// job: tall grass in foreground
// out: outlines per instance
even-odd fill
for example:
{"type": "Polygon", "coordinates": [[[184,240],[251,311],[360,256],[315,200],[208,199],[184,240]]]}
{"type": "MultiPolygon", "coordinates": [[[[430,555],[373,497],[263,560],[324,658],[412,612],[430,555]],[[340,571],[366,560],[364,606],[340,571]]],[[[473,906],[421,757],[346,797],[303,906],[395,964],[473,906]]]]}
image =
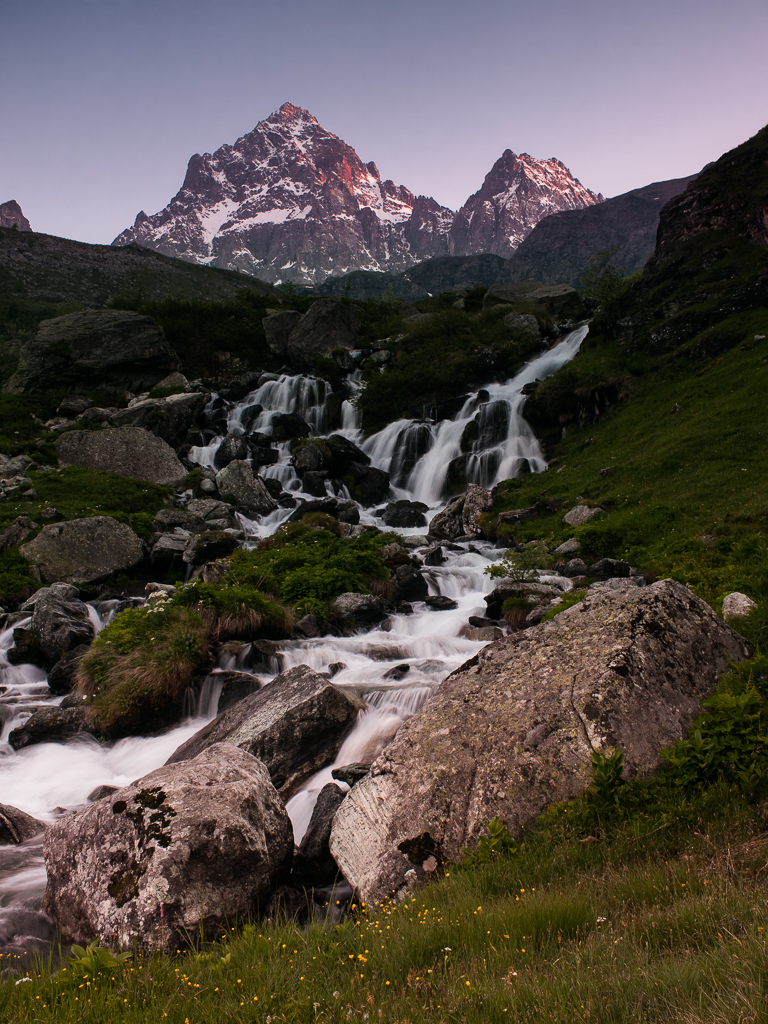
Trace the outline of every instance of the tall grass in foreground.
{"type": "Polygon", "coordinates": [[[338,927],[316,922],[301,928],[285,922],[251,924],[223,935],[216,944],[174,957],[139,956],[89,978],[72,966],[53,974],[43,965],[20,978],[4,974],[0,987],[0,1018],[10,1024],[41,1022],[167,1021],[178,1024],[220,1021],[253,1022],[463,1022],[509,1021],[586,1022],[755,1022],[765,1020],[768,994],[766,935],[768,919],[764,889],[768,844],[759,816],[732,790],[721,784],[682,801],[677,815],[672,804],[587,833],[569,820],[574,808],[559,806],[517,851],[480,866],[452,866],[444,879],[412,894],[404,903],[358,908],[338,927]]]}

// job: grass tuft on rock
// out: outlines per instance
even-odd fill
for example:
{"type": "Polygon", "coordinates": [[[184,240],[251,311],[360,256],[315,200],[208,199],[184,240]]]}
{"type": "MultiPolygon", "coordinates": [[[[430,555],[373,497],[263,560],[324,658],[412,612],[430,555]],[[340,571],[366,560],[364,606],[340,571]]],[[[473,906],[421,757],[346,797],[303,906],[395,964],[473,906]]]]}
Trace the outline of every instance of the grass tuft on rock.
{"type": "Polygon", "coordinates": [[[209,626],[195,610],[174,605],[169,601],[159,598],[141,608],[124,610],[101,631],[80,663],[76,677],[76,689],[87,698],[92,720],[106,736],[120,736],[156,728],[179,717],[184,694],[196,671],[208,658],[209,626]]]}

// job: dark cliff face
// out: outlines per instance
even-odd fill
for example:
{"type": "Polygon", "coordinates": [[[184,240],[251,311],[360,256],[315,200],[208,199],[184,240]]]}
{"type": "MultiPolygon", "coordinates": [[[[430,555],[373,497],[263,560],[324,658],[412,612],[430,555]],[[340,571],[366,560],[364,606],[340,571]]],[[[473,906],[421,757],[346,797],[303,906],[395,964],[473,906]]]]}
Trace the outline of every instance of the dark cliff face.
{"type": "Polygon", "coordinates": [[[507,263],[498,282],[539,281],[565,283],[579,287],[593,257],[602,250],[615,249],[612,264],[630,275],[640,271],[654,251],[660,211],[669,200],[683,191],[693,178],[687,177],[652,184],[583,209],[560,212],[541,220],[523,241],[507,263]]]}
{"type": "Polygon", "coordinates": [[[233,145],[223,145],[214,154],[193,155],[181,190],[163,211],[148,217],[142,210],[133,226],[115,239],[116,246],[133,242],[186,260],[243,271],[270,282],[289,281],[310,285],[357,270],[400,273],[423,259],[483,252],[509,255],[538,220],[555,210],[579,208],[602,199],[587,190],[557,160],[539,161],[505,151],[480,190],[457,215],[427,196],[414,196],[407,188],[382,178],[374,162],[363,163],[351,147],[324,129],[306,110],[286,104],[233,145]]]}
{"type": "Polygon", "coordinates": [[[672,199],[661,209],[655,250],[638,281],[623,298],[619,316],[599,316],[594,322],[589,335],[607,334],[632,348],[657,353],[675,352],[678,358],[699,362],[717,356],[738,345],[751,346],[762,339],[768,319],[768,127],[706,168],[682,193],[672,199]]]}
{"type": "Polygon", "coordinates": [[[711,231],[730,231],[754,245],[768,246],[768,126],[753,137],[706,168],[701,174],[685,191],[667,204],[660,214],[656,256],[661,260],[669,252],[685,242],[711,231]]]}
{"type": "Polygon", "coordinates": [[[24,215],[20,206],[15,200],[11,200],[0,205],[0,227],[15,228],[21,231],[32,231],[30,223],[24,215]]]}

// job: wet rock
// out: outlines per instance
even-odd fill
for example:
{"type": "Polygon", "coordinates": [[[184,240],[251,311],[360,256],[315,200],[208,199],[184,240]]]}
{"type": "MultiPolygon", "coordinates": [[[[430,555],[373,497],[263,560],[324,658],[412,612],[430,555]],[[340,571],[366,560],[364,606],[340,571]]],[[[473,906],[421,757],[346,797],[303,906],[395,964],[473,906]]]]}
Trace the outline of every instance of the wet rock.
{"type": "Polygon", "coordinates": [[[60,392],[65,389],[90,390],[97,392],[141,391],[152,386],[170,371],[178,368],[179,360],[166,340],[163,331],[152,318],[130,311],[100,310],[68,314],[41,322],[34,336],[23,344],[17,370],[3,388],[6,393],[39,392],[60,392]]]}
{"type": "Polygon", "coordinates": [[[428,510],[428,506],[422,502],[401,499],[387,504],[382,516],[383,521],[389,526],[397,528],[409,528],[427,526],[424,514],[428,510]]]}
{"type": "Polygon", "coordinates": [[[190,759],[213,744],[223,742],[230,743],[257,756],[267,766],[274,785],[287,800],[308,776],[333,761],[347,732],[364,706],[359,698],[341,689],[305,665],[299,665],[277,676],[270,685],[247,697],[226,710],[177,749],[166,763],[171,764],[190,759]]]}
{"type": "Polygon", "coordinates": [[[331,610],[341,617],[363,627],[369,627],[381,621],[385,617],[386,613],[383,603],[380,599],[372,595],[352,593],[345,593],[336,598],[331,605],[331,610]]]}
{"type": "Polygon", "coordinates": [[[187,539],[182,558],[184,562],[191,565],[202,565],[208,562],[227,557],[239,546],[238,540],[229,532],[210,530],[187,539]]]}
{"type": "Polygon", "coordinates": [[[562,570],[562,575],[567,578],[574,579],[581,577],[586,577],[589,573],[589,569],[582,559],[578,558],[574,558],[569,561],[562,570]]]}
{"type": "Polygon", "coordinates": [[[630,566],[628,562],[610,558],[604,558],[597,561],[590,566],[588,571],[589,575],[599,580],[607,580],[618,577],[628,577],[630,573],[630,566]]]}
{"type": "Polygon", "coordinates": [[[406,663],[405,664],[397,665],[385,672],[383,678],[385,679],[402,680],[410,671],[410,665],[406,663]]]}
{"type": "Polygon", "coordinates": [[[369,763],[354,762],[343,766],[335,768],[331,771],[332,778],[345,783],[352,787],[369,773],[371,764],[369,763]]]}
{"type": "Polygon", "coordinates": [[[93,790],[88,796],[87,800],[90,804],[113,794],[118,791],[118,787],[110,785],[100,785],[93,790]]]}
{"type": "Polygon", "coordinates": [[[163,485],[177,486],[188,472],[170,446],[161,438],[141,427],[128,426],[94,431],[67,431],[56,440],[56,449],[60,467],[77,466],[87,469],[108,471],[124,476],[163,485]]]}
{"type": "Polygon", "coordinates": [[[413,565],[400,565],[391,570],[391,577],[395,587],[395,596],[398,601],[423,601],[430,595],[427,582],[423,575],[413,565]]]}
{"type": "Polygon", "coordinates": [[[336,783],[328,783],[319,793],[307,830],[299,846],[299,854],[301,866],[301,879],[305,884],[318,885],[331,884],[338,874],[338,868],[329,850],[329,841],[334,817],[346,795],[336,783]]]}
{"type": "Polygon", "coordinates": [[[65,941],[85,943],[98,939],[108,948],[178,950],[186,947],[198,937],[213,941],[236,920],[243,921],[265,906],[273,890],[287,878],[293,853],[292,826],[263,764],[244,751],[223,742],[210,747],[193,760],[162,767],[108,797],[73,812],[51,826],[46,834],[45,853],[48,881],[42,908],[60,925],[65,941]]]}
{"type": "Polygon", "coordinates": [[[183,443],[189,430],[202,412],[209,397],[202,393],[172,395],[164,398],[132,402],[129,407],[113,413],[110,418],[115,427],[141,427],[160,437],[172,447],[177,448],[183,443]]]}
{"type": "Polygon", "coordinates": [[[431,608],[435,610],[451,610],[458,607],[458,602],[448,597],[440,595],[435,596],[430,596],[425,599],[425,603],[431,608]]]}
{"type": "Polygon", "coordinates": [[[335,662],[329,664],[328,669],[330,676],[333,677],[341,671],[347,668],[346,663],[342,662],[335,662]]]}
{"type": "Polygon", "coordinates": [[[566,513],[563,518],[563,522],[573,527],[577,527],[585,525],[591,519],[604,511],[599,507],[590,507],[586,505],[577,505],[566,513]]]}
{"type": "Polygon", "coordinates": [[[466,493],[462,513],[463,532],[470,536],[483,536],[483,531],[479,523],[479,519],[482,514],[492,508],[494,503],[491,491],[474,484],[469,484],[466,493]]]}
{"type": "Polygon", "coordinates": [[[345,482],[347,483],[351,497],[365,507],[375,505],[386,499],[390,489],[390,478],[388,473],[372,466],[353,461],[348,464],[345,482]]]}
{"type": "Polygon", "coordinates": [[[142,542],[129,526],[106,515],[46,525],[33,540],[21,546],[20,550],[44,583],[64,582],[74,584],[90,583],[118,571],[132,568],[142,561],[144,553],[142,542]]]}
{"type": "Polygon", "coordinates": [[[448,540],[454,540],[464,534],[463,511],[465,497],[462,495],[447,505],[443,510],[433,517],[429,525],[429,536],[436,538],[448,540]]]}
{"type": "Polygon", "coordinates": [[[253,674],[232,670],[215,673],[210,679],[215,683],[221,686],[221,691],[218,702],[217,714],[220,714],[235,704],[259,690],[261,685],[258,679],[253,674]]]}
{"type": "Polygon", "coordinates": [[[42,653],[48,665],[52,665],[77,646],[90,643],[95,635],[95,629],[90,619],[87,605],[80,601],[77,589],[65,583],[55,583],[51,586],[40,590],[21,607],[22,611],[32,612],[29,629],[35,635],[35,643],[42,653]]]}
{"type": "Polygon", "coordinates": [[[757,606],[757,603],[744,594],[739,592],[732,592],[725,596],[723,600],[723,618],[728,622],[748,616],[757,606]]]}
{"type": "Polygon", "coordinates": [[[480,628],[492,627],[498,624],[489,617],[473,615],[468,617],[468,624],[473,627],[480,628]]]}
{"type": "Polygon", "coordinates": [[[276,502],[269,493],[260,478],[254,474],[247,462],[240,460],[234,460],[216,474],[216,485],[220,494],[226,497],[230,496],[236,504],[247,510],[250,514],[268,515],[279,507],[276,502]]]}
{"type": "Polygon", "coordinates": [[[335,816],[329,848],[347,880],[368,904],[401,887],[408,870],[425,879],[424,868],[403,854],[404,845],[426,835],[442,860],[458,859],[462,847],[475,845],[486,821],[497,815],[517,838],[552,802],[574,799],[589,783],[592,751],[623,750],[626,777],[646,776],[657,768],[660,749],[683,737],[724,670],[749,655],[749,647],[700,600],[678,582],[664,581],[649,587],[596,593],[545,623],[490,645],[445,681],[419,712],[404,725],[372,766],[370,775],[353,788],[335,816]],[[536,730],[536,743],[525,742],[536,730]]]}
{"type": "Polygon", "coordinates": [[[74,686],[77,669],[83,657],[89,649],[89,644],[81,644],[72,649],[67,655],[56,662],[48,673],[48,684],[51,692],[58,695],[70,693],[74,686]]]}
{"type": "Polygon", "coordinates": [[[228,435],[224,438],[216,452],[214,459],[215,467],[222,468],[237,460],[243,461],[248,459],[250,450],[247,439],[243,436],[228,435]]]}
{"type": "Polygon", "coordinates": [[[311,431],[306,421],[297,413],[280,413],[273,415],[270,428],[271,432],[271,438],[278,441],[283,441],[294,438],[308,438],[311,431]]]}
{"type": "Polygon", "coordinates": [[[60,743],[82,734],[97,736],[99,732],[91,722],[87,708],[80,706],[71,708],[47,707],[36,710],[27,721],[10,732],[8,742],[14,750],[20,750],[25,747],[40,743],[60,743]]]}
{"type": "Polygon", "coordinates": [[[304,490],[315,497],[320,498],[324,497],[328,493],[327,482],[329,479],[329,474],[325,471],[315,472],[309,471],[304,473],[302,480],[304,490]]]}
{"type": "Polygon", "coordinates": [[[34,522],[27,516],[21,516],[17,517],[10,526],[0,533],[0,552],[1,552],[14,545],[22,542],[31,533],[38,528],[38,524],[34,522]]]}
{"type": "Polygon", "coordinates": [[[295,511],[288,517],[288,522],[299,522],[307,514],[318,512],[332,516],[341,522],[357,524],[360,517],[359,508],[355,502],[331,497],[327,497],[317,501],[309,501],[298,505],[295,511]]]}
{"type": "Polygon", "coordinates": [[[430,549],[424,557],[424,566],[439,566],[444,564],[445,558],[442,547],[438,545],[430,547],[430,549]]]}
{"type": "Polygon", "coordinates": [[[18,845],[45,831],[48,826],[43,822],[12,806],[5,804],[0,804],[0,846],[18,845]]]}

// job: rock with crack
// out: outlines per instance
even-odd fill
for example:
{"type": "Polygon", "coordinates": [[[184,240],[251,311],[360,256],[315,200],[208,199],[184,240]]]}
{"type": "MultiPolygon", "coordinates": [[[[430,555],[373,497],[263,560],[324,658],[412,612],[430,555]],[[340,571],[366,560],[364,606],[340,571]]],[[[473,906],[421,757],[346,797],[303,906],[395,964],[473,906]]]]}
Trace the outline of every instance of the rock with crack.
{"type": "Polygon", "coordinates": [[[273,782],[285,800],[289,798],[309,775],[332,762],[347,732],[365,706],[359,698],[337,686],[305,665],[299,665],[277,676],[269,685],[234,704],[179,747],[168,760],[168,764],[188,760],[214,743],[228,742],[258,757],[267,767],[273,782]]]}
{"type": "Polygon", "coordinates": [[[129,950],[159,948],[171,952],[203,939],[212,940],[237,920],[243,921],[264,906],[275,888],[287,878],[293,853],[292,824],[263,764],[251,755],[224,742],[211,747],[189,762],[162,767],[112,794],[65,816],[48,829],[44,847],[48,881],[42,907],[60,927],[67,942],[87,943],[99,938],[104,946],[129,950]]]}
{"type": "Polygon", "coordinates": [[[649,587],[590,593],[582,601],[550,621],[491,644],[445,680],[419,713],[404,725],[341,806],[335,817],[329,849],[345,876],[366,903],[380,900],[401,886],[409,869],[427,878],[422,862],[402,850],[420,836],[419,849],[429,846],[438,861],[458,858],[462,847],[476,843],[485,822],[498,815],[516,838],[553,802],[575,798],[589,782],[592,752],[622,748],[628,779],[654,771],[660,750],[683,736],[699,712],[701,703],[731,662],[743,660],[749,652],[747,643],[680,583],[666,579],[649,587]]]}

